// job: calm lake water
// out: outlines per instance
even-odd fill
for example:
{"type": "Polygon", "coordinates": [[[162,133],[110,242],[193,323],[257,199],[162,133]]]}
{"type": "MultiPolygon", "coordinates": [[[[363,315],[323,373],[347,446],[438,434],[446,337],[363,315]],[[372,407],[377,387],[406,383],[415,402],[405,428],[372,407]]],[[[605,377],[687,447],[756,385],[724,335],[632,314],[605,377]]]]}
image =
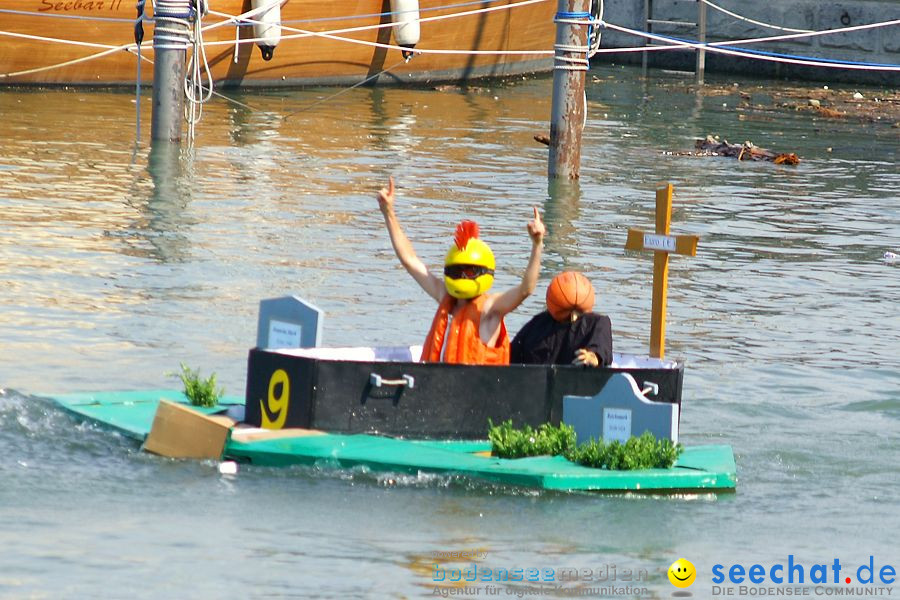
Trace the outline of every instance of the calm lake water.
{"type": "MultiPolygon", "coordinates": [[[[712,597],[712,565],[786,563],[788,555],[805,564],[841,562],[851,577],[863,563],[900,567],[897,526],[900,449],[900,267],[882,256],[900,245],[900,130],[878,123],[821,119],[796,110],[737,110],[742,89],[765,105],[767,83],[745,80],[724,96],[695,90],[685,79],[658,73],[645,82],[637,70],[608,67],[592,71],[580,186],[547,189],[545,148],[531,137],[547,131],[551,81],[543,77],[464,91],[357,89],[316,105],[337,89],[241,94],[242,108],[218,99],[206,107],[193,149],[149,148],[150,98],[142,97],[143,143],[135,145],[135,103],[130,93],[0,90],[0,388],[0,598],[351,598],[432,596],[435,552],[477,549],[487,553],[480,567],[615,569],[622,587],[624,570],[647,570],[644,598],[672,598],[665,570],[679,556],[691,560],[700,572],[690,592],[698,598],[712,597]],[[736,494],[668,497],[541,493],[441,477],[384,477],[365,473],[243,468],[236,477],[221,476],[213,463],[167,460],[139,452],[130,441],[75,422],[39,396],[74,391],[179,387],[170,374],[181,362],[217,374],[229,394],[243,395],[248,350],[254,343],[259,299],[297,293],[326,310],[326,345],[417,344],[423,340],[435,307],[394,258],[373,194],[393,174],[399,184],[398,213],[423,260],[438,267],[458,219],[475,218],[498,258],[497,288],[515,284],[531,247],[524,229],[534,204],[541,209],[549,229],[539,291],[506,321],[513,332],[542,307],[547,282],[563,268],[583,270],[598,288],[597,309],[612,316],[617,351],[645,353],[649,328],[651,259],[623,251],[627,227],[652,227],[656,183],[670,180],[676,187],[673,232],[701,234],[698,257],[671,260],[667,355],[686,360],[682,442],[725,443],[734,448],[740,478],[736,494]],[[801,155],[797,167],[671,155],[709,134],[801,155]]],[[[498,594],[507,598],[536,588],[505,583],[498,594]]],[[[471,562],[439,560],[443,568],[462,568],[471,562]]]]}

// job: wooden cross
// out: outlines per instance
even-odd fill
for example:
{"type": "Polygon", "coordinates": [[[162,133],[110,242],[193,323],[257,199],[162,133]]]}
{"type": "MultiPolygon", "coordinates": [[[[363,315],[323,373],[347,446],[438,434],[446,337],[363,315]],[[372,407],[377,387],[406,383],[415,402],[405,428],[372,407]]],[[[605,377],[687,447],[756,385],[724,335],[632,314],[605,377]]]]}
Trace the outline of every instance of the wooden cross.
{"type": "Polygon", "coordinates": [[[698,235],[669,235],[671,221],[673,186],[667,183],[656,190],[656,226],[655,233],[646,233],[640,230],[629,228],[625,250],[654,251],[654,265],[650,345],[650,357],[664,359],[666,306],[667,301],[668,261],[670,253],[695,256],[699,239],[698,235]]]}

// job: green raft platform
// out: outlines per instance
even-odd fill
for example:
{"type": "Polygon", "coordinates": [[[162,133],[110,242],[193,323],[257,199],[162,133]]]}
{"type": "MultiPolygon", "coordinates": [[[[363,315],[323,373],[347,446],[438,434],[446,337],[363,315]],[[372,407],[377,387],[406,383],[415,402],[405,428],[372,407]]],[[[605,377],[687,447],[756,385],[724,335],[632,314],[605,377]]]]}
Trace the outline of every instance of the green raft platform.
{"type": "MultiPolygon", "coordinates": [[[[672,469],[652,469],[632,471],[611,471],[580,466],[560,456],[505,459],[490,456],[489,441],[416,440],[365,434],[335,434],[305,429],[275,431],[243,427],[223,419],[214,422],[209,416],[224,413],[231,407],[244,405],[244,398],[224,397],[216,408],[189,407],[183,392],[171,390],[152,390],[69,394],[49,396],[55,403],[83,420],[95,423],[146,444],[161,404],[175,403],[179,411],[209,422],[221,430],[223,443],[210,457],[264,466],[312,465],[337,468],[365,467],[374,472],[397,473],[430,473],[462,476],[504,484],[549,490],[622,492],[626,491],[661,492],[734,491],[736,484],[736,469],[732,449],[726,445],[687,446],[672,469]]],[[[191,429],[191,437],[200,429],[191,429]]]]}

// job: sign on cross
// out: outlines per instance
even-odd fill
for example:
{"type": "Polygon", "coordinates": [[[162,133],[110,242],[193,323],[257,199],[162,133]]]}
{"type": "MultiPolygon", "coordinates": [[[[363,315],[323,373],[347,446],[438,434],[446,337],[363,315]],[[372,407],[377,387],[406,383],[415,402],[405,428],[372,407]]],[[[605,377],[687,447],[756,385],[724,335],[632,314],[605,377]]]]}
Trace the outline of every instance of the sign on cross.
{"type": "Polygon", "coordinates": [[[650,346],[650,357],[664,358],[668,271],[668,261],[670,252],[695,257],[699,239],[698,235],[670,235],[673,189],[672,184],[665,183],[656,190],[656,226],[655,233],[647,233],[641,230],[629,228],[625,250],[654,251],[653,293],[652,300],[650,346]]]}

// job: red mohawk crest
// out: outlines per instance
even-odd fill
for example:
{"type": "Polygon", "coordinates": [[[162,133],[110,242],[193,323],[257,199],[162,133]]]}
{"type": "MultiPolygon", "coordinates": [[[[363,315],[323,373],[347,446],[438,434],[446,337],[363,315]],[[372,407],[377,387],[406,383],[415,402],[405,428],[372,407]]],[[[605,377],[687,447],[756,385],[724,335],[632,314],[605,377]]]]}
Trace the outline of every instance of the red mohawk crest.
{"type": "Polygon", "coordinates": [[[479,228],[476,222],[467,220],[463,220],[457,227],[455,235],[455,244],[460,251],[464,251],[470,239],[478,238],[479,232],[479,228]]]}

